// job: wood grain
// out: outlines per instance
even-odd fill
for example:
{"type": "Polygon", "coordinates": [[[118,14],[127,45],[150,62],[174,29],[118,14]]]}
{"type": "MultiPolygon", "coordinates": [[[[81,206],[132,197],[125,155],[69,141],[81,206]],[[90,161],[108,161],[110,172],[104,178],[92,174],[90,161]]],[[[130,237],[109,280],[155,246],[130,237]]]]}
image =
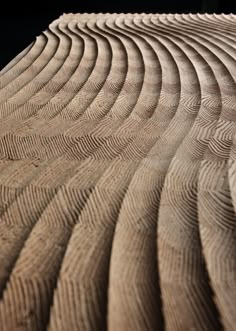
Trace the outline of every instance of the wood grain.
{"type": "Polygon", "coordinates": [[[236,330],[236,77],[236,15],[180,14],[64,14],[51,24],[28,48],[23,51],[0,72],[0,331],[90,331],[94,330],[127,331],[199,331],[236,330]]]}

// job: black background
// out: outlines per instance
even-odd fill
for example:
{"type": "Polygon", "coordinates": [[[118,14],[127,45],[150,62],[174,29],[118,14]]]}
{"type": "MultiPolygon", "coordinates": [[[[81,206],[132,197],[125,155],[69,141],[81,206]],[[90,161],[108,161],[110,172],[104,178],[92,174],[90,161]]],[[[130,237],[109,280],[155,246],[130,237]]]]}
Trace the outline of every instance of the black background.
{"type": "Polygon", "coordinates": [[[143,12],[150,13],[202,13],[206,12],[211,13],[236,13],[236,0],[136,0],[118,0],[114,1],[104,0],[97,1],[87,0],[64,0],[60,2],[54,2],[37,0],[28,4],[24,4],[21,2],[12,3],[14,2],[5,3],[5,9],[0,12],[0,69],[4,67],[7,63],[26,47],[55,19],[64,13],[75,12],[92,12],[96,13],[101,12],[114,12],[118,13],[123,12],[139,13],[143,12]]]}

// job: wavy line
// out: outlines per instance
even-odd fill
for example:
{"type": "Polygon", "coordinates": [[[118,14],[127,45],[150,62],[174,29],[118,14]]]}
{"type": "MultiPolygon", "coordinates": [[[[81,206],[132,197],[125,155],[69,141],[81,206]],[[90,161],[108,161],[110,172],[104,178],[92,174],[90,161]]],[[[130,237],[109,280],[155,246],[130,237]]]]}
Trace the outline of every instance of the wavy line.
{"type": "Polygon", "coordinates": [[[61,16],[28,47],[7,65],[0,73],[0,265],[0,329],[6,331],[19,329],[80,330],[210,330],[233,329],[236,322],[234,314],[236,271],[235,248],[235,172],[235,103],[235,15],[181,14],[121,14],[69,13],[61,16]]]}
{"type": "MultiPolygon", "coordinates": [[[[45,47],[47,43],[45,41],[46,37],[42,34],[36,38],[35,42],[33,42],[32,46],[29,50],[29,52],[18,62],[12,67],[12,61],[13,61],[14,64],[17,59],[18,61],[18,56],[14,59],[9,63],[10,67],[9,71],[8,69],[8,65],[4,68],[2,69],[0,73],[1,77],[1,88],[3,88],[10,83],[20,75],[24,73],[31,65],[33,65],[36,60],[41,54],[44,50],[45,47]]],[[[23,50],[24,54],[25,50],[23,50]]],[[[19,56],[22,54],[21,52],[19,56]]]]}
{"type": "MultiPolygon", "coordinates": [[[[215,237],[217,238],[222,237],[222,232],[227,235],[228,231],[224,227],[223,219],[226,224],[231,222],[235,219],[235,215],[229,192],[227,180],[224,180],[227,169],[225,162],[228,158],[234,130],[232,122],[223,119],[226,118],[233,119],[231,110],[225,105],[224,98],[222,100],[222,117],[224,124],[222,131],[222,121],[217,124],[215,132],[209,142],[206,153],[206,160],[202,160],[199,176],[199,197],[198,202],[200,207],[206,214],[210,212],[210,213],[215,215],[214,220],[214,230],[210,231],[211,226],[206,221],[206,216],[199,212],[200,231],[203,247],[203,251],[206,255],[206,260],[210,278],[212,278],[212,284],[215,292],[218,308],[219,306],[222,316],[222,320],[227,327],[233,327],[234,323],[234,319],[229,320],[227,309],[222,304],[226,298],[227,294],[223,294],[225,286],[220,284],[218,279],[217,272],[212,266],[212,260],[219,257],[219,249],[221,252],[223,244],[218,240],[215,241],[216,245],[214,250],[214,254],[211,253],[209,262],[209,249],[212,253],[212,245],[208,244],[210,233],[212,233],[211,238],[215,237]],[[214,179],[212,182],[212,189],[210,185],[206,188],[206,181],[205,174],[207,171],[207,167],[214,175],[214,179]],[[223,187],[219,184],[217,191],[218,192],[210,193],[214,187],[217,177],[219,182],[223,179],[223,187]],[[214,212],[205,202],[210,200],[212,205],[218,206],[218,210],[214,209],[214,212]],[[216,224],[220,221],[216,218],[220,216],[221,226],[217,232],[216,224]],[[222,194],[224,198],[223,202],[220,205],[218,197],[222,194]],[[215,168],[213,164],[217,161],[217,172],[214,172],[215,168]],[[210,195],[206,201],[206,190],[210,195]],[[208,229],[206,232],[206,225],[208,229]],[[202,202],[202,196],[204,200],[202,202]]],[[[235,82],[223,63],[224,70],[228,75],[228,79],[224,78],[224,84],[228,84],[230,88],[233,84],[235,90],[235,82]]],[[[224,246],[224,252],[228,251],[227,247],[228,243],[234,240],[230,234],[227,243],[224,246]]],[[[233,254],[230,263],[234,263],[234,259],[233,254]]],[[[233,300],[233,296],[231,293],[231,300],[233,300]]],[[[225,90],[230,89],[226,86],[225,90]]],[[[217,73],[220,77],[220,73],[216,72],[217,73]]],[[[230,228],[230,233],[233,231],[230,228]]]]}

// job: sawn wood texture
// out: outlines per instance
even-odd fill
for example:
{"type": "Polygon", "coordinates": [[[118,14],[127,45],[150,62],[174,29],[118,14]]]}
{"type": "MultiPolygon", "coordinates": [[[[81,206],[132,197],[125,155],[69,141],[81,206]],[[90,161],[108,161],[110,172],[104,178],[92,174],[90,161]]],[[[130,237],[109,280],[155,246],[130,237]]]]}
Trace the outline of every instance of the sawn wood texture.
{"type": "Polygon", "coordinates": [[[0,331],[163,331],[236,331],[236,61],[236,15],[164,14],[64,14],[0,72],[0,331]]]}

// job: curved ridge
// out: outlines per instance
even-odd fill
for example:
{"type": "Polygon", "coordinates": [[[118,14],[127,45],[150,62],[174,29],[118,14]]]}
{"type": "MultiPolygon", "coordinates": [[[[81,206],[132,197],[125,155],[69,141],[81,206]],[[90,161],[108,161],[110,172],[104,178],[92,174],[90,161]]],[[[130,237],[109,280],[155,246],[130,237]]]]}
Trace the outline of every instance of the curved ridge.
{"type": "Polygon", "coordinates": [[[1,331],[18,330],[126,330],[130,331],[159,330],[233,330],[236,323],[234,308],[236,301],[236,257],[235,253],[236,181],[236,91],[235,14],[150,14],[68,13],[61,16],[0,72],[0,327],[1,331]]]}

